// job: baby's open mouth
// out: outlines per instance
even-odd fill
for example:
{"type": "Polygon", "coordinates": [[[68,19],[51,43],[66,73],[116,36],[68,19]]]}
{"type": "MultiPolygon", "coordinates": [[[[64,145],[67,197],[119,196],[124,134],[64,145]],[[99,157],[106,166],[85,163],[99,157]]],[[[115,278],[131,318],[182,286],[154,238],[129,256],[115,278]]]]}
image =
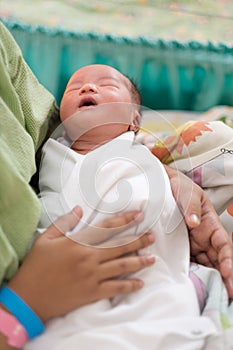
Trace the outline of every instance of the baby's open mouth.
{"type": "Polygon", "coordinates": [[[87,98],[83,98],[79,106],[79,109],[84,109],[93,107],[97,105],[97,103],[94,98],[90,97],[85,97],[87,98]]]}

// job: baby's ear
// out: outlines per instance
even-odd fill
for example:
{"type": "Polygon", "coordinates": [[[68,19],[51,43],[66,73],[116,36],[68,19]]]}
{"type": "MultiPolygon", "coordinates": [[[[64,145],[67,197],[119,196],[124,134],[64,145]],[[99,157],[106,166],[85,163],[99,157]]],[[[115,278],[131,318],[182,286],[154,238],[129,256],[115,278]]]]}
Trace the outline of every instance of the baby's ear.
{"type": "Polygon", "coordinates": [[[140,128],[141,117],[140,114],[138,110],[135,110],[134,113],[134,117],[133,122],[132,122],[134,126],[134,130],[132,131],[137,132],[140,128]]]}

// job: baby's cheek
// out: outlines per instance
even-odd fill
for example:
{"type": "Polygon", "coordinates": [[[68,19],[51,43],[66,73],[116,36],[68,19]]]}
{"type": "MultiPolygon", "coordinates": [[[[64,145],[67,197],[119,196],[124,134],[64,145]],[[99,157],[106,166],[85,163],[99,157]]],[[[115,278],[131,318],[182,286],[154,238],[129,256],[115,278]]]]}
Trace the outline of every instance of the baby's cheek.
{"type": "Polygon", "coordinates": [[[74,115],[77,110],[77,103],[75,103],[74,99],[70,98],[66,98],[61,101],[60,110],[60,118],[62,122],[71,116],[74,115]]]}

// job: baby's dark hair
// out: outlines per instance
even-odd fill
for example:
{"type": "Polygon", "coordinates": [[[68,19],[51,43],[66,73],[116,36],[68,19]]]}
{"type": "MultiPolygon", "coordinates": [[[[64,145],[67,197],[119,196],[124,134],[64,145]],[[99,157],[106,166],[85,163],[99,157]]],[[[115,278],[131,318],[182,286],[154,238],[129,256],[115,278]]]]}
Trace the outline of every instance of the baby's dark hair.
{"type": "Polygon", "coordinates": [[[129,84],[129,88],[132,98],[132,102],[138,105],[138,110],[141,115],[142,99],[141,94],[137,85],[135,81],[131,78],[127,76],[125,77],[128,79],[130,86],[129,84]]]}

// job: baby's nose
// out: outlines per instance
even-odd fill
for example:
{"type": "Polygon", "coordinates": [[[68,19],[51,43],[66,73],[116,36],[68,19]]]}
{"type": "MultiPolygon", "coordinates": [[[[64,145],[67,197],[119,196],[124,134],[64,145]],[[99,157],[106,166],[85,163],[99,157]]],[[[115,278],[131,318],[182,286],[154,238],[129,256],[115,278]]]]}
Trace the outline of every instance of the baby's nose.
{"type": "Polygon", "coordinates": [[[95,84],[89,83],[84,84],[81,88],[80,87],[79,94],[81,94],[89,92],[93,93],[97,93],[97,88],[95,84]]]}

